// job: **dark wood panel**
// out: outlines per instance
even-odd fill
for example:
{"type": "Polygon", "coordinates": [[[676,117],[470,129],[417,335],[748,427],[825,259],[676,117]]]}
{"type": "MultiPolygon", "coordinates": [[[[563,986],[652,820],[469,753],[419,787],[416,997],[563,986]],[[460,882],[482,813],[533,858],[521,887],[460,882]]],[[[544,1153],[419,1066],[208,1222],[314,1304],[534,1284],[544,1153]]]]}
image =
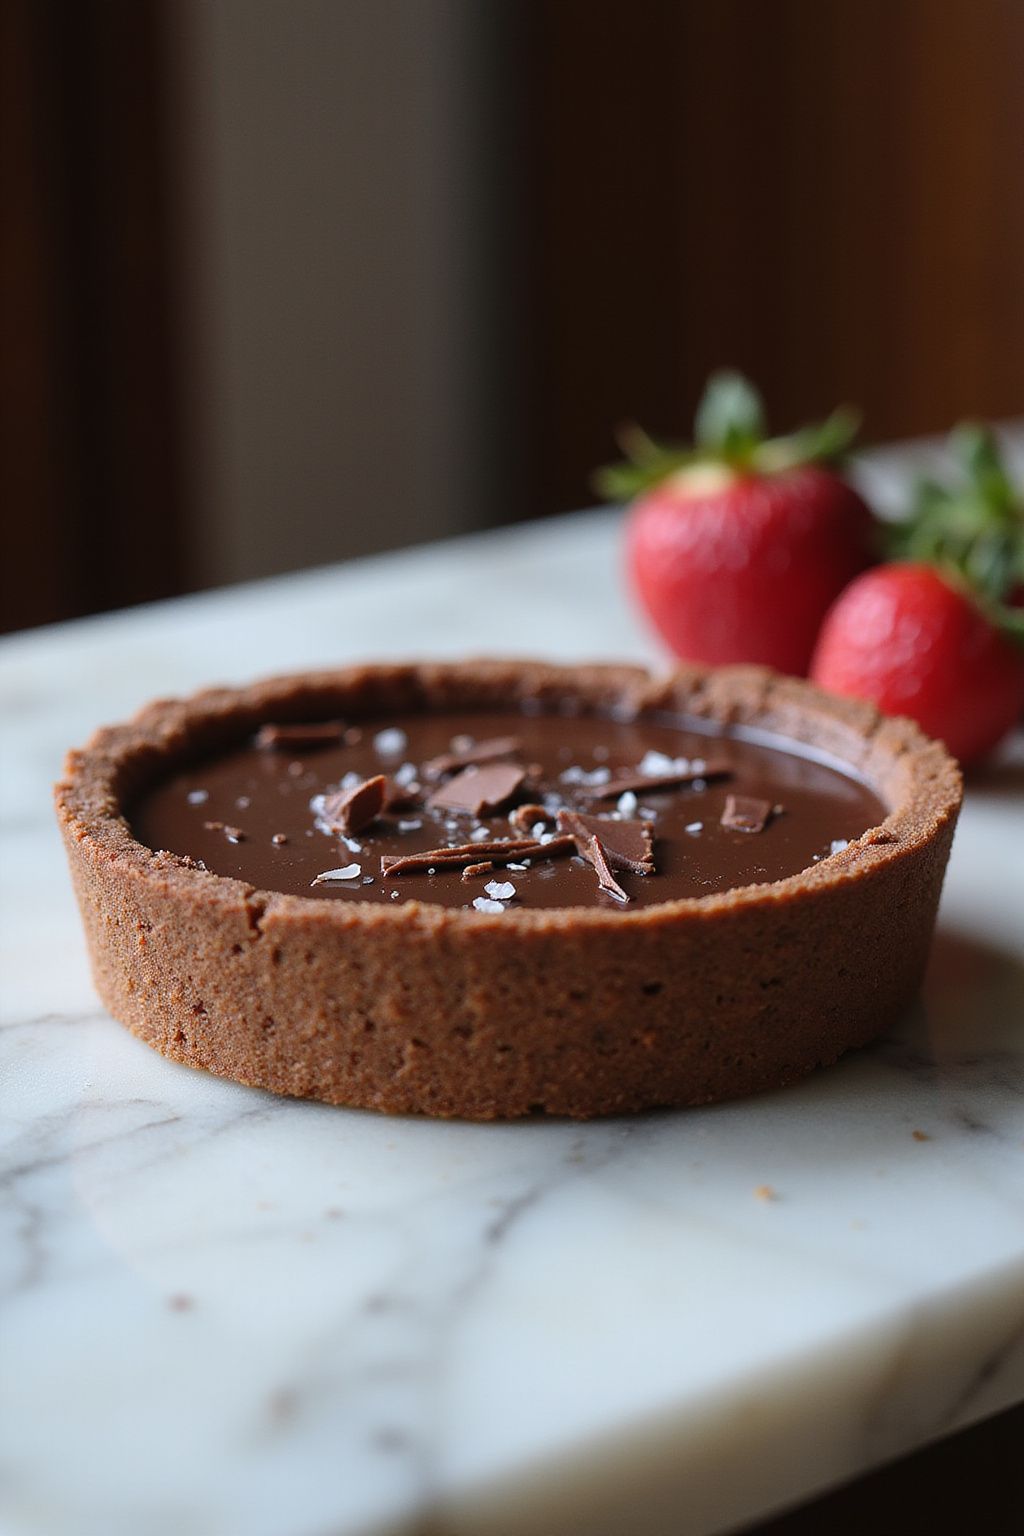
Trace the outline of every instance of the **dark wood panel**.
{"type": "Polygon", "coordinates": [[[31,67],[34,37],[32,8],[27,0],[12,0],[0,8],[0,361],[0,628],[13,628],[63,611],[66,603],[66,564],[61,555],[63,485],[55,399],[53,287],[51,216],[41,170],[44,160],[44,128],[31,67]]]}
{"type": "Polygon", "coordinates": [[[537,120],[533,165],[533,377],[534,501],[539,511],[576,505],[586,497],[586,469],[609,452],[611,423],[634,414],[666,432],[687,427],[702,380],[713,367],[735,363],[758,378],[781,427],[847,398],[862,405],[873,441],[944,429],[963,415],[1003,416],[1024,410],[1024,7],[1007,0],[717,0],[713,3],[599,0],[536,1],[527,67],[537,120]]]}
{"type": "Polygon", "coordinates": [[[11,129],[3,164],[5,346],[0,351],[0,389],[12,408],[0,490],[10,542],[0,621],[8,629],[176,593],[186,578],[178,372],[174,323],[176,304],[162,4],[149,0],[13,0],[4,9],[4,107],[11,129]]]}

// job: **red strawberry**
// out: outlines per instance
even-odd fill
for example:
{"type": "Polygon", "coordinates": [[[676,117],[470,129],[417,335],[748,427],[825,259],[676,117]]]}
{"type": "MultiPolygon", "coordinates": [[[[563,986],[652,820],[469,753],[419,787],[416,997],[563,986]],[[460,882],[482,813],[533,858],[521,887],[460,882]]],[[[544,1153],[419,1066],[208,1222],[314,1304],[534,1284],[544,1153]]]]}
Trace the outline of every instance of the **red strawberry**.
{"type": "Polygon", "coordinates": [[[871,561],[873,518],[857,493],[826,465],[846,449],[857,425],[848,412],[837,412],[825,423],[785,438],[765,440],[762,402],[748,383],[735,374],[717,374],[710,382],[696,417],[696,448],[665,448],[634,428],[625,444],[632,462],[602,471],[598,487],[614,499],[634,498],[627,526],[627,557],[632,583],[653,624],[678,656],[705,663],[756,662],[790,673],[805,673],[824,612],[848,581],[871,561]]]}
{"type": "Polygon", "coordinates": [[[951,752],[967,764],[983,756],[1011,729],[1024,707],[1024,649],[988,618],[966,587],[924,563],[892,563],[861,574],[842,594],[825,619],[811,668],[812,679],[834,692],[870,699],[888,713],[911,716],[927,733],[943,740],[951,752]]]}

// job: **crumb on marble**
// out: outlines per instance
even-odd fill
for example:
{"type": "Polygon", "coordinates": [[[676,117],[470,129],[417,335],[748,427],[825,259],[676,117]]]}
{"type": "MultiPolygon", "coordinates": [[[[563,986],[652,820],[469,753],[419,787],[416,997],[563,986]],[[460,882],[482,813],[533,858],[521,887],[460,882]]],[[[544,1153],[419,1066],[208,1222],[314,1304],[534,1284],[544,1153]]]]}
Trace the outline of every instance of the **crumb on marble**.
{"type": "Polygon", "coordinates": [[[777,1192],[774,1187],[769,1184],[761,1184],[755,1188],[754,1193],[756,1198],[763,1202],[772,1202],[777,1201],[779,1197],[777,1192]]]}
{"type": "Polygon", "coordinates": [[[298,1408],[298,1395],[293,1388],[282,1387],[271,1393],[267,1404],[270,1417],[274,1422],[286,1422],[295,1416],[298,1408]]]}
{"type": "Polygon", "coordinates": [[[912,1132],[913,1139],[918,1142],[924,1142],[929,1141],[932,1139],[929,1133],[915,1128],[912,1132]]]}

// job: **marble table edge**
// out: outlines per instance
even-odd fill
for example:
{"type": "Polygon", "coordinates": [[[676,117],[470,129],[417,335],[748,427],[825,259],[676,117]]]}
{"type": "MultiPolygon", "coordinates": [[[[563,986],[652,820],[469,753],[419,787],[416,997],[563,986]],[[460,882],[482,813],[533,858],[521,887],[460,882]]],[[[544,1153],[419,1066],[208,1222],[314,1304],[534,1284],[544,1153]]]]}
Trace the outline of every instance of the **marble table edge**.
{"type": "Polygon", "coordinates": [[[962,1305],[966,1291],[978,1302],[977,1284],[965,1281],[922,1303],[899,1307],[889,1318],[853,1327],[825,1356],[813,1347],[781,1364],[768,1387],[758,1372],[742,1373],[696,1402],[651,1413],[608,1434],[579,1441],[551,1458],[524,1464],[449,1495],[428,1499],[407,1517],[369,1526],[357,1536],[549,1536],[692,1536],[727,1536],[982,1420],[1024,1401],[1024,1258],[984,1279],[982,1304],[971,1314],[962,1305]]]}

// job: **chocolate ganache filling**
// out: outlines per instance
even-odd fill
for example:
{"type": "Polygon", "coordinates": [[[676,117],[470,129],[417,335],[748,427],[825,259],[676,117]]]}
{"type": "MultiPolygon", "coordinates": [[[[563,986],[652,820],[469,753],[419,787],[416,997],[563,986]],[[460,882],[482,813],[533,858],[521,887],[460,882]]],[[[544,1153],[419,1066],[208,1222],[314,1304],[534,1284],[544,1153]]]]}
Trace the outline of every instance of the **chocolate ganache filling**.
{"type": "Polygon", "coordinates": [[[728,732],[705,733],[664,715],[622,720],[603,715],[478,710],[348,721],[269,724],[252,740],[220,755],[190,764],[142,794],[129,815],[134,835],[149,848],[188,856],[218,875],[238,878],[261,890],[332,899],[395,903],[412,900],[490,912],[597,905],[622,911],[784,878],[828,857],[886,817],[886,808],[872,789],[845,771],[801,752],[728,732]]]}

